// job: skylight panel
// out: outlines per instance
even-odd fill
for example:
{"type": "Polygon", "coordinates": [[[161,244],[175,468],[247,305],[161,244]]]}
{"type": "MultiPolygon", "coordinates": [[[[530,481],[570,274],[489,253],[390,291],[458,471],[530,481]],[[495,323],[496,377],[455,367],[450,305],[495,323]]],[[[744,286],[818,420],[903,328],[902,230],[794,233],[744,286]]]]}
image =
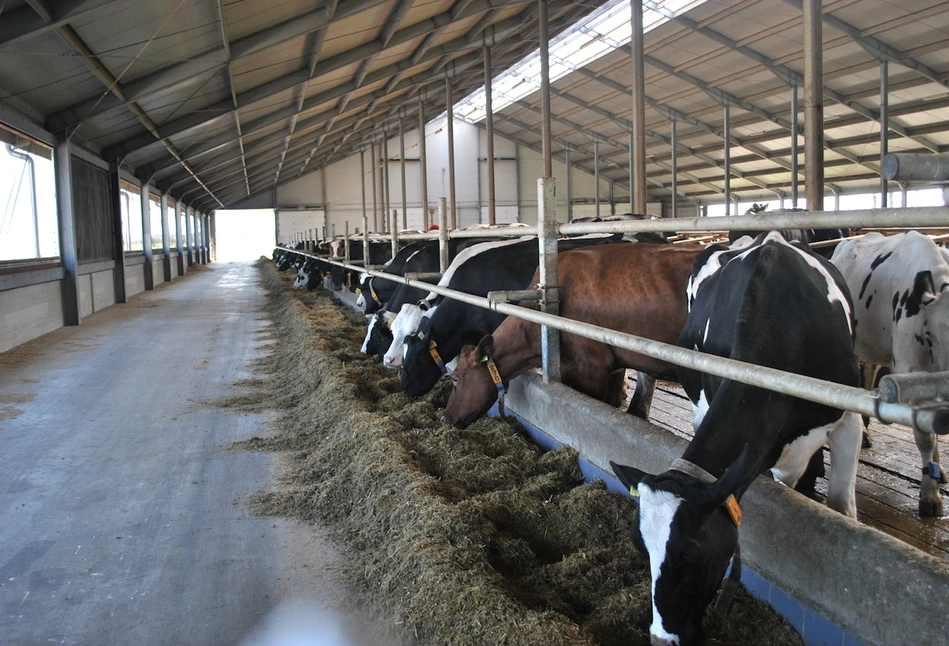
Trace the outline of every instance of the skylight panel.
{"type": "MultiPolygon", "coordinates": [[[[583,67],[629,43],[632,36],[630,21],[630,0],[612,0],[553,40],[549,46],[551,83],[563,77],[572,71],[583,67]]],[[[539,90],[541,86],[539,49],[504,73],[492,80],[493,109],[497,112],[539,90]]],[[[643,0],[643,20],[646,33],[676,16],[704,3],[707,0],[643,0]]],[[[484,88],[481,88],[454,105],[454,114],[475,125],[486,117],[484,88]]]]}

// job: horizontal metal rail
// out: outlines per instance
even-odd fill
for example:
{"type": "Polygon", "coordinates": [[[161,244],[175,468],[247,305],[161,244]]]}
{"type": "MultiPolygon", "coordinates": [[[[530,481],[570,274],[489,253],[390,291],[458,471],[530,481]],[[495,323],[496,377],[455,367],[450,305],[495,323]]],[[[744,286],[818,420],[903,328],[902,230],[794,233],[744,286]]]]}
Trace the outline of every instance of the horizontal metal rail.
{"type": "MultiPolygon", "coordinates": [[[[369,270],[370,275],[415,287],[476,306],[516,317],[664,361],[669,363],[837,408],[875,417],[886,423],[899,423],[931,433],[949,434],[949,408],[914,408],[905,404],[882,402],[876,394],[867,390],[703,353],[619,332],[602,327],[502,302],[491,302],[488,298],[477,296],[395,275],[369,270]]],[[[336,261],[326,261],[331,264],[355,271],[365,271],[360,268],[336,261]]],[[[289,249],[284,250],[310,257],[316,256],[289,249]]]]}
{"type": "MultiPolygon", "coordinates": [[[[712,232],[810,228],[839,228],[862,229],[897,228],[927,228],[946,229],[949,225],[949,207],[907,207],[905,208],[869,209],[830,212],[786,211],[764,212],[753,215],[661,219],[653,220],[622,220],[618,221],[559,223],[557,229],[559,234],[572,235],[595,233],[682,232],[712,232]]],[[[536,226],[509,226],[480,229],[456,229],[448,232],[449,237],[454,239],[493,236],[512,237],[538,234],[536,226]]],[[[419,240],[438,239],[439,230],[420,233],[398,233],[400,240],[419,240]]],[[[369,240],[391,241],[391,234],[369,234],[369,240]]]]}

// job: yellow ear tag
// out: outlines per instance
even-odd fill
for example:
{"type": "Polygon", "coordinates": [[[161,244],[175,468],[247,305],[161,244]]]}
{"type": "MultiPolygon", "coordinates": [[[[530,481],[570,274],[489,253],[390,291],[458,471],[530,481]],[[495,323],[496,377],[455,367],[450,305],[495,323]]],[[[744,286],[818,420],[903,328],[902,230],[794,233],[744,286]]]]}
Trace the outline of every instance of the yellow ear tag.
{"type": "Polygon", "coordinates": [[[730,495],[724,503],[726,510],[736,527],[740,527],[742,519],[742,513],[738,502],[734,495],[730,495]]]}
{"type": "Polygon", "coordinates": [[[359,288],[358,287],[355,291],[356,295],[361,294],[361,289],[359,288]]]}
{"type": "Polygon", "coordinates": [[[631,496],[635,498],[640,498],[638,490],[635,486],[632,487],[630,487],[629,492],[631,496]]]}

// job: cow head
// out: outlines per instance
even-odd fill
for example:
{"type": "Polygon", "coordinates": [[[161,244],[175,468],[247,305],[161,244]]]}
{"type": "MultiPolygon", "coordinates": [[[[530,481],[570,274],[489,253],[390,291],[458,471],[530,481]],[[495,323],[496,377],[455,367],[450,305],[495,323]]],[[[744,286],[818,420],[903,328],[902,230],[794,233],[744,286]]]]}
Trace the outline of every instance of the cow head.
{"type": "MultiPolygon", "coordinates": [[[[392,340],[384,357],[384,364],[389,367],[397,367],[403,364],[404,342],[407,336],[415,332],[425,312],[419,305],[405,303],[402,306],[398,314],[392,318],[390,328],[392,335],[392,340]]],[[[387,319],[392,313],[386,313],[387,319]]]]}
{"type": "Polygon", "coordinates": [[[297,276],[292,286],[293,290],[299,290],[309,286],[308,285],[310,280],[310,274],[307,270],[307,266],[299,268],[297,276]]]}
{"type": "Polygon", "coordinates": [[[374,283],[374,278],[369,276],[364,275],[361,279],[360,284],[360,298],[367,314],[371,314],[380,310],[384,304],[376,293],[374,283]]]}
{"type": "Polygon", "coordinates": [[[610,463],[619,480],[639,497],[639,514],[630,533],[634,544],[648,555],[651,570],[653,619],[649,630],[652,646],[685,646],[704,643],[705,637],[702,621],[706,609],[722,582],[729,562],[736,549],[738,534],[736,525],[724,505],[742,484],[748,458],[748,446],[717,482],[709,484],[687,474],[671,470],[656,476],[646,474],[634,468],[610,463]]]}
{"type": "MultiPolygon", "coordinates": [[[[435,331],[430,318],[424,316],[420,321],[416,332],[405,337],[402,364],[401,386],[404,392],[413,397],[420,397],[431,390],[444,373],[443,369],[437,364],[432,352],[435,331]]],[[[444,362],[454,357],[443,357],[444,362]]]]}
{"type": "Polygon", "coordinates": [[[493,335],[487,335],[479,343],[477,347],[469,345],[464,346],[459,356],[459,360],[452,374],[452,390],[442,418],[443,422],[461,429],[465,428],[486,413],[498,398],[498,391],[488,371],[487,361],[494,353],[493,335]]]}
{"type": "Polygon", "coordinates": [[[391,316],[391,313],[385,312],[378,312],[369,318],[369,322],[365,339],[360,352],[370,355],[378,355],[378,360],[382,360],[385,349],[389,347],[392,337],[389,327],[389,321],[386,317],[387,314],[391,316]]]}

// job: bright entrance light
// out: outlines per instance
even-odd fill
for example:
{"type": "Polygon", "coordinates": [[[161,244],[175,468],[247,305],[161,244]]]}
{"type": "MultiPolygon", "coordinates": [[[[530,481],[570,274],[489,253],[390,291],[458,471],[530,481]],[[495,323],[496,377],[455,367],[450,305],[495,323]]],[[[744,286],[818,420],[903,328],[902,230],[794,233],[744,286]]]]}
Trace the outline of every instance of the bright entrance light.
{"type": "Polygon", "coordinates": [[[275,245],[275,221],[273,209],[262,209],[260,210],[219,210],[215,212],[216,256],[217,261],[255,260],[262,256],[270,257],[275,245]]]}

